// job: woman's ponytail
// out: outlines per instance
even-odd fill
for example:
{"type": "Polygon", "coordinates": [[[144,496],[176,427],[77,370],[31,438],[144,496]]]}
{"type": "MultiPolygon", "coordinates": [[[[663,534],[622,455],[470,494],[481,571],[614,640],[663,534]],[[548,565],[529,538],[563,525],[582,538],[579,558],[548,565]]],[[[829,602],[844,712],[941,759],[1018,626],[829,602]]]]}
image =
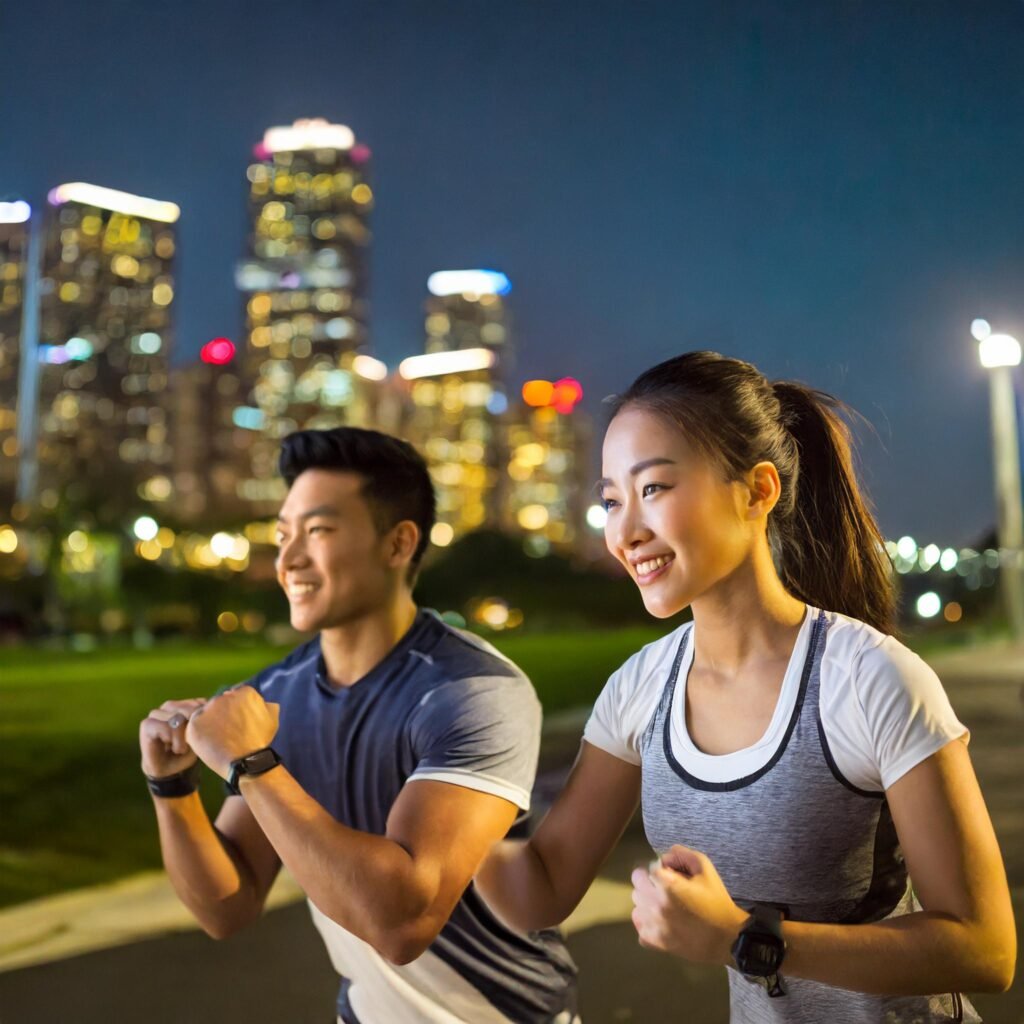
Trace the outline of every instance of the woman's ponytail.
{"type": "Polygon", "coordinates": [[[771,386],[780,406],[780,423],[797,444],[797,467],[790,484],[793,501],[769,516],[769,531],[782,581],[793,594],[817,607],[838,611],[861,620],[888,634],[895,631],[895,595],[891,568],[877,524],[858,485],[853,464],[849,429],[838,413],[846,407],[830,395],[791,381],[777,381],[771,386]]]}

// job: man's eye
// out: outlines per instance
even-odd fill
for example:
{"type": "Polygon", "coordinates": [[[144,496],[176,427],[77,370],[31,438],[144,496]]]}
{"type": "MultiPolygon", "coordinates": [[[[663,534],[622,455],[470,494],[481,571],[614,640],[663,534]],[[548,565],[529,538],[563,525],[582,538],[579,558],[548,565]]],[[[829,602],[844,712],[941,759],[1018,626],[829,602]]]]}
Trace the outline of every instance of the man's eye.
{"type": "Polygon", "coordinates": [[[282,534],[277,534],[274,539],[274,542],[277,547],[282,547],[286,540],[286,537],[282,534]]]}
{"type": "Polygon", "coordinates": [[[313,534],[317,532],[326,532],[327,528],[321,525],[316,525],[309,527],[308,532],[309,534],[313,534]]]}

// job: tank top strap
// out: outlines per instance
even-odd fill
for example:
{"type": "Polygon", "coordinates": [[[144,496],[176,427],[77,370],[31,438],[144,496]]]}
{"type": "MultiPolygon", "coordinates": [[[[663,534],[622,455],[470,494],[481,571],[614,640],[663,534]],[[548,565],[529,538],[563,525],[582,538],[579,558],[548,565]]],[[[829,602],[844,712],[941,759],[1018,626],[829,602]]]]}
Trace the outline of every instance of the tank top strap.
{"type": "Polygon", "coordinates": [[[653,737],[660,734],[665,719],[670,716],[680,667],[688,645],[692,628],[692,623],[684,627],[667,681],[663,688],[660,700],[645,729],[641,744],[641,754],[646,754],[653,737]]]}

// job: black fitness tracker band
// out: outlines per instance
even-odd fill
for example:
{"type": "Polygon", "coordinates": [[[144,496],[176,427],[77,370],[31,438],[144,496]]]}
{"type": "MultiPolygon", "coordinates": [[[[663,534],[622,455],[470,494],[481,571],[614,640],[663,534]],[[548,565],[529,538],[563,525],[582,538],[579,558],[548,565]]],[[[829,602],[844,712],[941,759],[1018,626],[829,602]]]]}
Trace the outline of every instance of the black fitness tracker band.
{"type": "Polygon", "coordinates": [[[240,795],[239,782],[241,775],[258,776],[281,764],[281,758],[271,747],[267,747],[235,760],[230,763],[230,772],[226,783],[228,791],[234,795],[240,795]]]}
{"type": "Polygon", "coordinates": [[[765,985],[770,996],[777,997],[786,994],[778,974],[785,956],[786,944],[782,934],[782,912],[777,908],[763,904],[755,904],[751,909],[751,917],[741,930],[731,950],[732,955],[738,969],[747,977],[765,985]]]}
{"type": "Polygon", "coordinates": [[[199,788],[200,776],[200,770],[198,760],[188,768],[173,775],[162,777],[145,776],[149,790],[155,796],[162,798],[172,798],[183,797],[191,794],[199,788]]]}

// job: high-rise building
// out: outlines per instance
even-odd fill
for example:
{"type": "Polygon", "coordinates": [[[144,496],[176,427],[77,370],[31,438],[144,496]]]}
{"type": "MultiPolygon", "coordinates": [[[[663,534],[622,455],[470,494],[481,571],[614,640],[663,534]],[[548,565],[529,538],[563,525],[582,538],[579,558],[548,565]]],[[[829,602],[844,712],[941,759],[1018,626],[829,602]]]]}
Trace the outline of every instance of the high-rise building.
{"type": "Polygon", "coordinates": [[[71,183],[51,190],[45,216],[40,294],[38,441],[38,503],[45,509],[87,510],[99,523],[114,525],[141,502],[166,502],[173,496],[168,398],[168,356],[172,344],[176,205],[83,183],[71,183]]]}
{"type": "Polygon", "coordinates": [[[590,421],[577,406],[583,394],[581,385],[573,377],[554,381],[530,380],[522,387],[522,401],[514,402],[505,419],[505,450],[509,457],[504,469],[505,495],[502,507],[502,526],[507,530],[525,532],[533,553],[543,554],[551,547],[570,549],[578,546],[584,525],[590,480],[588,458],[591,436],[590,421]]]}
{"type": "Polygon", "coordinates": [[[18,466],[17,405],[20,365],[19,357],[26,255],[27,251],[30,209],[24,201],[0,202],[0,519],[6,520],[15,500],[18,466]]]}
{"type": "Polygon", "coordinates": [[[320,120],[305,120],[267,130],[248,169],[250,227],[247,256],[238,267],[236,282],[245,296],[245,344],[241,360],[248,395],[237,411],[247,430],[247,475],[239,484],[241,495],[258,515],[276,510],[284,489],[275,471],[281,437],[296,429],[372,423],[385,369],[365,352],[368,340],[368,258],[370,239],[368,220],[374,202],[368,176],[370,152],[347,127],[320,120]]]}
{"type": "Polygon", "coordinates": [[[501,524],[503,443],[500,419],[508,405],[504,381],[508,363],[507,310],[504,299],[512,288],[507,276],[494,271],[439,271],[428,279],[425,355],[408,358],[398,370],[408,384],[412,407],[405,434],[424,451],[437,497],[438,523],[434,540],[442,545],[473,529],[501,524]]]}
{"type": "Polygon", "coordinates": [[[245,471],[244,449],[247,445],[246,430],[252,428],[236,412],[243,397],[236,348],[228,338],[218,338],[206,343],[196,363],[172,371],[174,472],[175,514],[181,523],[217,528],[246,516],[248,508],[238,490],[245,471]]]}

